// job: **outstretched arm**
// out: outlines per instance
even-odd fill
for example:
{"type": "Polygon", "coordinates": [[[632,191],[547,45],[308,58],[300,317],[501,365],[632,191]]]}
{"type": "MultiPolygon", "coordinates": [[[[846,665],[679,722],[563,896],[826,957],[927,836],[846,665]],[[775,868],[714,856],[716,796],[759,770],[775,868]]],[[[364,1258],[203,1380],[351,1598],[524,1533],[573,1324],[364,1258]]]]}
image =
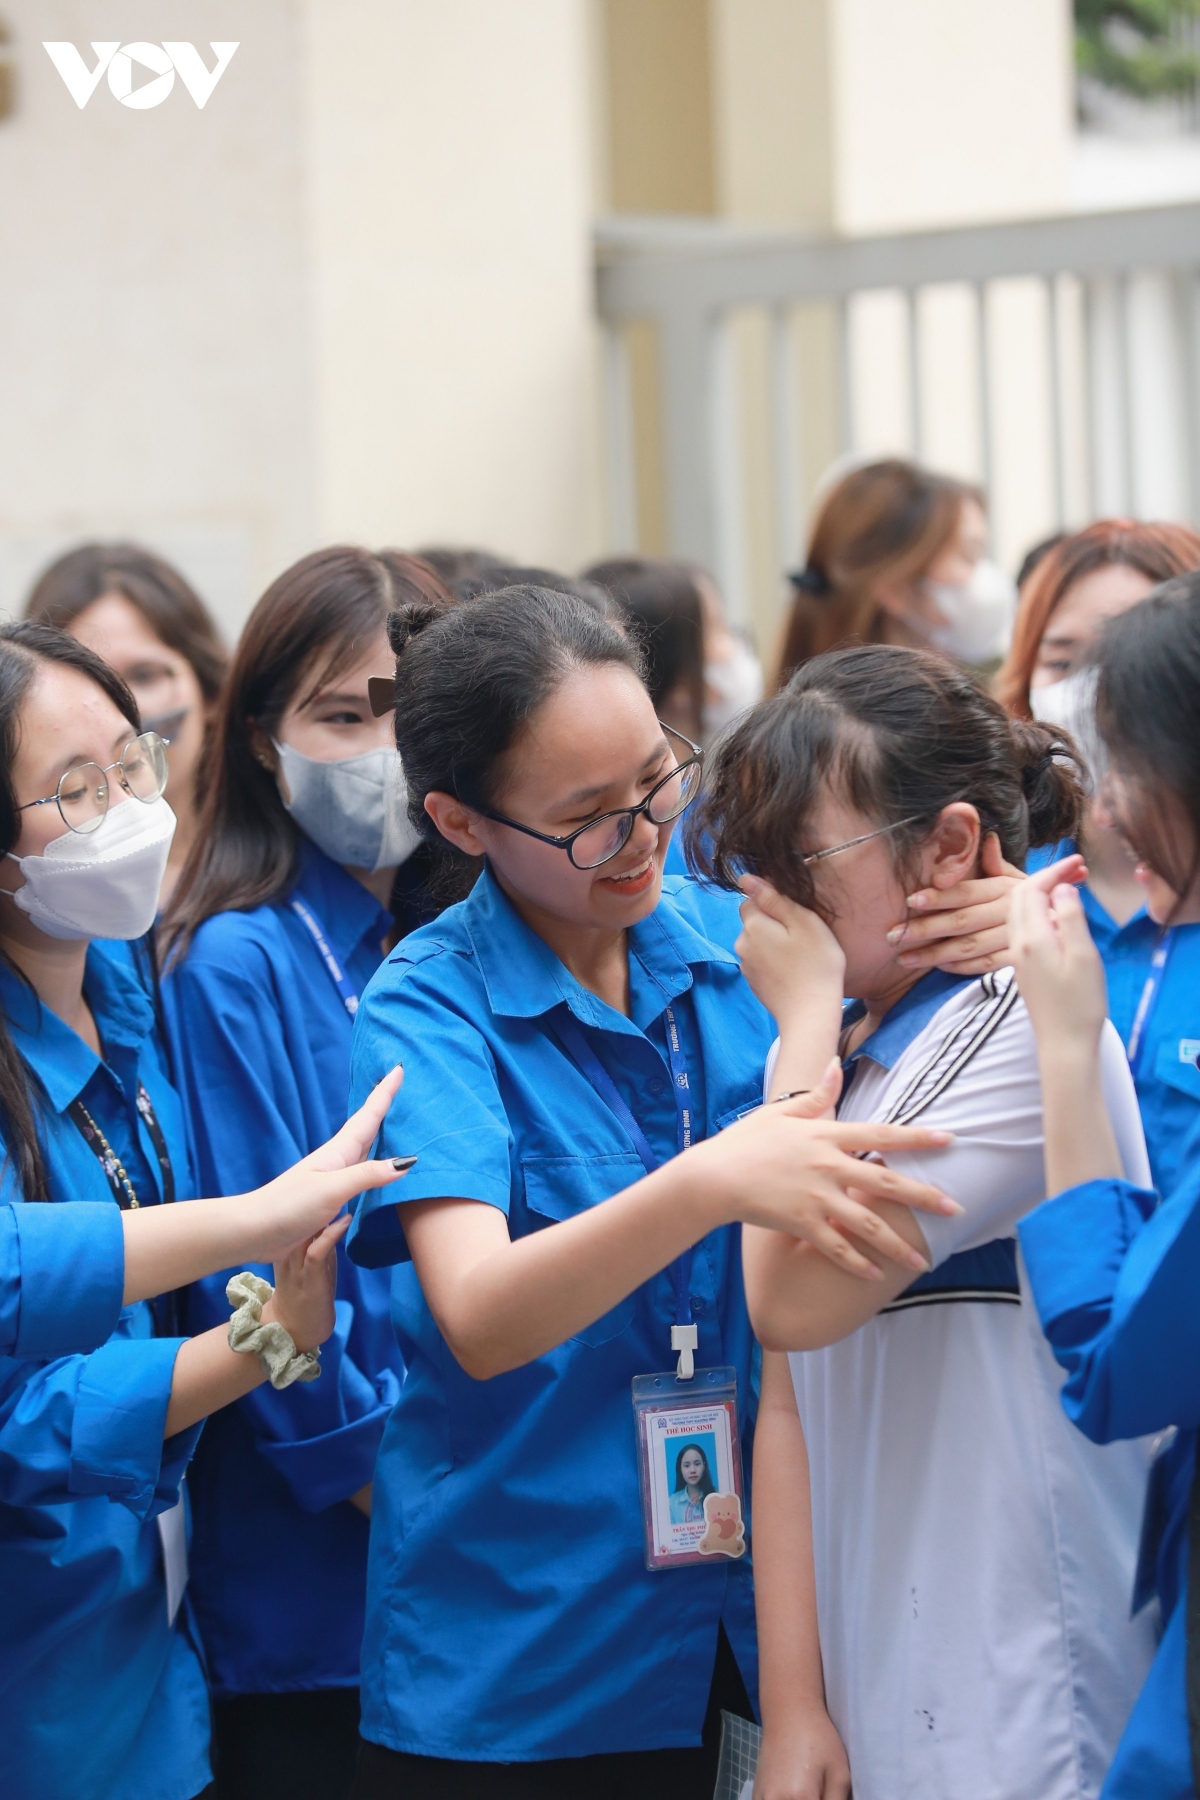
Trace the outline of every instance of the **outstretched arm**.
{"type": "Polygon", "coordinates": [[[378,1083],[365,1102],[333,1138],[271,1182],[249,1193],[123,1212],[121,1218],[125,1247],[125,1305],[177,1288],[240,1262],[271,1262],[324,1229],[357,1193],[391,1183],[406,1171],[406,1159],[364,1162],[404,1076],[399,1066],[378,1083]]]}

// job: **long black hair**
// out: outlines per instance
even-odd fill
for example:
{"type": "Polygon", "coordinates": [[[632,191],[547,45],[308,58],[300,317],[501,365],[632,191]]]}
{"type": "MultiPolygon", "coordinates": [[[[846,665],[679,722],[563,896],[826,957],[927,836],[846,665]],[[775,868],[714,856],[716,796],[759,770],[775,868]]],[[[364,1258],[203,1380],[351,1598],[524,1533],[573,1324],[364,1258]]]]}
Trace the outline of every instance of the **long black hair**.
{"type": "Polygon", "coordinates": [[[622,631],[581,598],[523,584],[469,599],[447,612],[425,603],[401,606],[389,621],[389,639],[396,655],[395,738],[405,767],[411,823],[440,851],[439,889],[446,901],[469,891],[480,865],[441,839],[424,809],[425,795],[439,790],[474,808],[492,806],[500,783],[502,760],[529,719],[574,669],[607,664],[622,665],[642,679],[641,651],[622,631]]]}
{"type": "Polygon", "coordinates": [[[698,1443],[690,1442],[683,1445],[676,1458],[674,1493],[686,1490],[687,1484],[683,1476],[681,1466],[683,1458],[690,1450],[699,1454],[704,1466],[704,1472],[699,1485],[701,1500],[709,1494],[717,1491],[710,1474],[708,1459],[703,1449],[698,1443]]]}
{"type": "Polygon", "coordinates": [[[817,906],[804,833],[806,816],[830,780],[856,810],[883,826],[897,826],[891,838],[897,867],[910,873],[917,852],[943,807],[962,800],[973,804],[1008,860],[1022,867],[1028,848],[1074,835],[1083,802],[1079,764],[1072,740],[1056,727],[1010,718],[967,672],[932,652],[885,645],[867,645],[819,655],[803,664],[783,691],[754,708],[720,741],[710,759],[707,786],[685,828],[689,859],[700,871],[732,889],[743,870],[764,876],[802,906],[817,906]]]}
{"type": "Polygon", "coordinates": [[[167,911],[165,929],[168,961],[183,955],[200,924],[217,913],[269,904],[287,892],[297,879],[301,833],[283,805],[275,775],[257,759],[254,727],[272,735],[298,692],[316,691],[359,660],[395,607],[407,602],[450,607],[454,599],[433,569],[415,557],[389,550],[378,553],[341,545],[312,553],[288,568],[267,588],[249,617],[228,672],[214,724],[212,765],[194,844],[167,911]]]}
{"type": "Polygon", "coordinates": [[[1188,573],[1164,582],[1140,603],[1107,622],[1098,641],[1097,725],[1118,772],[1135,783],[1136,795],[1129,817],[1118,821],[1137,852],[1182,900],[1200,876],[1200,573],[1188,573]],[[1180,822],[1190,825],[1191,844],[1181,841],[1180,822]]]}
{"type": "MultiPolygon", "coordinates": [[[[0,858],[12,851],[21,834],[21,819],[12,777],[24,700],[40,666],[49,663],[71,668],[91,679],[129,722],[134,735],[142,729],[137,704],[125,681],[98,656],[65,631],[39,623],[23,622],[0,626],[0,858]]],[[[6,1144],[6,1165],[12,1168],[18,1189],[27,1201],[49,1199],[48,1178],[37,1126],[37,1113],[43,1097],[35,1077],[15,1045],[4,1012],[0,1008],[0,1124],[6,1144]]],[[[26,979],[1,947],[0,956],[15,976],[26,979]]]]}

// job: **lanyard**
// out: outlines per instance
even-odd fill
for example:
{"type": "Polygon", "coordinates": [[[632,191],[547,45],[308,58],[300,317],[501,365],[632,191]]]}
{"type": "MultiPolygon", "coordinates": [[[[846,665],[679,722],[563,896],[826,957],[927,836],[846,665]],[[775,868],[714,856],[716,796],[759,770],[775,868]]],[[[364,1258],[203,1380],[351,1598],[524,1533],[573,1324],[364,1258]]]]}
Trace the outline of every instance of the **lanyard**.
{"type": "Polygon", "coordinates": [[[1144,1051],[1145,1040],[1164,977],[1166,966],[1174,936],[1173,930],[1167,930],[1157,943],[1151,959],[1150,972],[1144,985],[1131,1030],[1127,1048],[1127,1056],[1132,1071],[1136,1079],[1144,1051]]]}
{"type": "MultiPolygon", "coordinates": [[[[137,1209],[141,1205],[128,1172],[80,1097],[76,1096],[66,1109],[67,1114],[99,1161],[114,1198],[121,1210],[137,1209]]],[[[166,1138],[144,1085],[139,1082],[136,1097],[137,1110],[151,1140],[160,1169],[163,1205],[173,1203],[176,1198],[175,1177],[166,1138]]],[[[179,1336],[179,1308],[178,1295],[173,1292],[155,1297],[150,1303],[157,1336],[179,1336]]]]}
{"type": "Polygon", "coordinates": [[[341,966],[316,916],[306,904],[296,896],[290,902],[291,908],[308,930],[316,946],[329,975],[351,1019],[356,1015],[359,1003],[358,995],[341,966]]]}
{"type": "MultiPolygon", "coordinates": [[[[570,1056],[626,1130],[648,1175],[661,1165],[641,1127],[568,1008],[553,1027],[570,1056]]],[[[675,1262],[673,1270],[675,1286],[675,1322],[672,1328],[672,1349],[680,1352],[679,1375],[682,1380],[694,1377],[694,1352],[698,1344],[698,1332],[693,1320],[689,1293],[694,1247],[689,1247],[675,1262]]],[[[689,1148],[694,1138],[688,1074],[673,1009],[668,1007],[665,1013],[666,1042],[677,1115],[677,1143],[679,1152],[689,1148]]]]}

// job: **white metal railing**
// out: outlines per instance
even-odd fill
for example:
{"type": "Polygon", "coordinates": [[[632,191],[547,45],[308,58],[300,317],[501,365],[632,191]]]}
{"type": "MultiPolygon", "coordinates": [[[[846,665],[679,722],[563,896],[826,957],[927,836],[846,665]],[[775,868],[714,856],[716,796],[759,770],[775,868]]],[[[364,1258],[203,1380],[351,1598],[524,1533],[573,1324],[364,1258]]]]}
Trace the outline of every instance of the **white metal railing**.
{"type": "Polygon", "coordinates": [[[1027,277],[1044,288],[1045,460],[1049,469],[1048,522],[1067,523],[1068,439],[1087,445],[1078,512],[1135,512],[1142,489],[1138,457],[1161,453],[1154,421],[1135,430],[1133,284],[1149,274],[1166,287],[1165,388],[1175,410],[1176,510],[1200,520],[1200,203],[868,237],[829,239],[740,230],[719,222],[614,217],[597,227],[597,302],[605,339],[605,397],[610,530],[615,545],[636,541],[636,485],[627,326],[651,320],[658,339],[664,496],[670,550],[715,569],[735,612],[745,612],[745,507],[737,451],[738,370],[730,325],[749,308],[769,319],[770,461],[777,554],[781,569],[798,551],[804,527],[801,470],[806,408],[795,365],[793,320],[798,310],[820,303],[835,314],[840,445],[855,449],[855,367],[851,310],[858,296],[882,290],[899,291],[905,301],[909,449],[919,457],[927,447],[922,395],[941,348],[921,326],[920,296],[937,286],[965,286],[975,297],[973,416],[978,438],[977,471],[988,485],[995,467],[996,361],[988,340],[993,285],[1027,277]],[[1064,334],[1076,337],[1080,381],[1064,380],[1064,334]]]}

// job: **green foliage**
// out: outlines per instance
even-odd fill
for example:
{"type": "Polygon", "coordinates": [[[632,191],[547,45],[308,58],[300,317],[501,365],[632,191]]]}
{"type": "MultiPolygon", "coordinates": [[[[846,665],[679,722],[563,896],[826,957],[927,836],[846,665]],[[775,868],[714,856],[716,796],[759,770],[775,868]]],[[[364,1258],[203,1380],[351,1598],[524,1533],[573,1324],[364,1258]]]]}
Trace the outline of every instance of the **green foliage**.
{"type": "Polygon", "coordinates": [[[1200,52],[1180,42],[1171,28],[1178,23],[1200,19],[1200,0],[1074,0],[1076,64],[1080,73],[1106,86],[1143,100],[1185,96],[1194,93],[1200,80],[1200,52]]]}

